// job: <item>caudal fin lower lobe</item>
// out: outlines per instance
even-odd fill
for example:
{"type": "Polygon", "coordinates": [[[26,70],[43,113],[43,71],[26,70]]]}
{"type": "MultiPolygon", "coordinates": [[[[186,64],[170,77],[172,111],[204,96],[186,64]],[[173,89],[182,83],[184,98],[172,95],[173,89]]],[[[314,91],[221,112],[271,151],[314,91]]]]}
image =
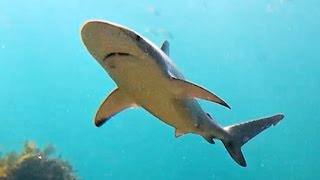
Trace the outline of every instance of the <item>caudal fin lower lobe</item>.
{"type": "Polygon", "coordinates": [[[247,142],[260,133],[268,128],[272,125],[276,125],[278,122],[284,118],[284,114],[277,114],[272,116],[259,119],[245,122],[225,127],[224,129],[231,135],[231,139],[226,140],[222,140],[223,143],[228,152],[233,159],[240,165],[244,167],[246,167],[246,163],[245,159],[241,150],[241,147],[247,142]]]}

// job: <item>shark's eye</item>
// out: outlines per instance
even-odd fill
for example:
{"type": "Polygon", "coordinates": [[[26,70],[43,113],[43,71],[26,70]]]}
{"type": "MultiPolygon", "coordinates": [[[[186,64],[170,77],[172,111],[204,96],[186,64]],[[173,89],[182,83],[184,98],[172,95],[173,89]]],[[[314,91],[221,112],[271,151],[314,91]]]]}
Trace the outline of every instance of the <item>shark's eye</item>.
{"type": "Polygon", "coordinates": [[[136,41],[140,41],[141,37],[138,35],[136,35],[135,38],[136,41]]]}

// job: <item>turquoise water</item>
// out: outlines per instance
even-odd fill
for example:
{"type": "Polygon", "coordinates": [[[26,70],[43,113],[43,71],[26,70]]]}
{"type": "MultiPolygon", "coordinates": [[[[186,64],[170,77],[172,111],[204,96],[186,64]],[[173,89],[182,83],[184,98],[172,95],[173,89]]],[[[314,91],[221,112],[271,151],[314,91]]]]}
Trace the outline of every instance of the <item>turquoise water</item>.
{"type": "Polygon", "coordinates": [[[0,0],[0,153],[20,149],[26,140],[32,140],[41,146],[52,143],[63,158],[70,160],[80,178],[87,180],[118,179],[300,179],[316,179],[320,177],[319,133],[320,125],[319,121],[320,113],[318,104],[320,88],[320,22],[319,1],[315,0],[304,1],[294,0],[231,0],[227,1],[213,0],[136,1],[124,0],[114,1],[108,0],[82,1],[78,0],[60,1],[43,1],[39,0],[23,1],[0,0]],[[243,168],[234,163],[220,142],[210,145],[199,136],[189,135],[174,139],[174,130],[141,109],[130,109],[119,114],[101,128],[96,128],[93,124],[93,117],[98,106],[102,100],[116,85],[111,79],[89,54],[80,40],[79,29],[87,19],[103,19],[119,23],[131,28],[159,45],[166,38],[170,41],[170,56],[189,81],[195,82],[218,94],[231,105],[232,111],[207,101],[200,101],[203,108],[207,111],[223,126],[280,112],[286,113],[285,119],[275,127],[269,129],[244,146],[243,151],[248,164],[248,168],[243,168]]]}

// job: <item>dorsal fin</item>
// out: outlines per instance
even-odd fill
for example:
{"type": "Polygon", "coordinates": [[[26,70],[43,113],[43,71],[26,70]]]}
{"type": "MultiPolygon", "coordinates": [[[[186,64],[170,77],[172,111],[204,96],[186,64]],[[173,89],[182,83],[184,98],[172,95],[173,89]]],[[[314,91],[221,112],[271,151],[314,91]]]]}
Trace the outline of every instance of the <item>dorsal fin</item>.
{"type": "Polygon", "coordinates": [[[166,39],[162,44],[161,46],[161,50],[169,56],[169,43],[166,39]]]}

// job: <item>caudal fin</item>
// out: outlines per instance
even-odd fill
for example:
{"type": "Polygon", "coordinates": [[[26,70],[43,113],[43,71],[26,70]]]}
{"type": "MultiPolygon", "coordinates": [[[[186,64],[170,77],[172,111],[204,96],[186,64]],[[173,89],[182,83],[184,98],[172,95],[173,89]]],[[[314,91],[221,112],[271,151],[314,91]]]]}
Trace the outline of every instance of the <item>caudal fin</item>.
{"type": "Polygon", "coordinates": [[[245,159],[241,150],[241,146],[242,146],[251,139],[272,125],[276,125],[278,122],[284,118],[284,114],[279,114],[263,118],[256,120],[249,121],[225,127],[224,129],[231,135],[231,139],[225,140],[221,140],[232,158],[240,165],[244,167],[246,167],[246,163],[245,159]]]}

